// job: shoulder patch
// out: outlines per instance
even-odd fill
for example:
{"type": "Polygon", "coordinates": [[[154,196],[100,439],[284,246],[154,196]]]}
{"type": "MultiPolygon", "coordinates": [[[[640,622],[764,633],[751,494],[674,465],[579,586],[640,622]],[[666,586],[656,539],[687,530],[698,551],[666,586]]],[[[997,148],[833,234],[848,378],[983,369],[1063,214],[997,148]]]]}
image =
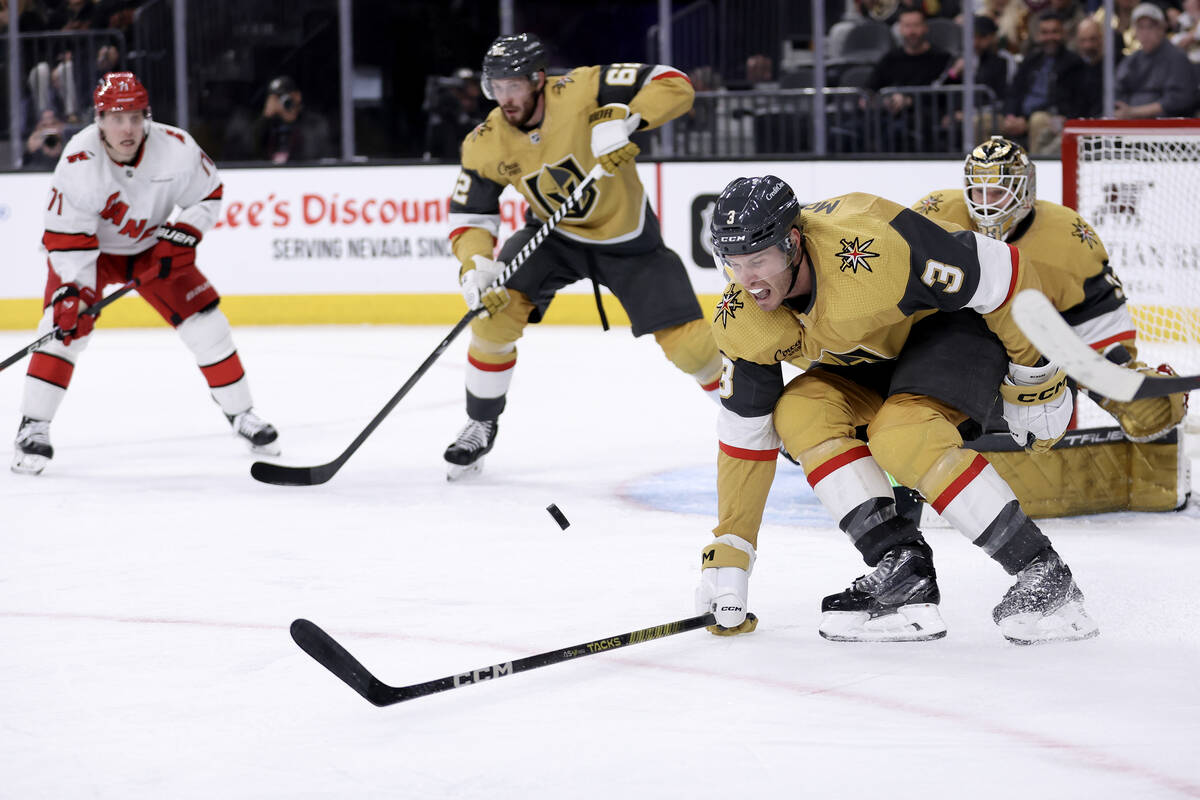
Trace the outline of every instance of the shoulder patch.
{"type": "Polygon", "coordinates": [[[490,119],[486,119],[474,128],[469,135],[471,141],[473,141],[492,130],[490,119]]]}
{"type": "Polygon", "coordinates": [[[65,160],[69,163],[73,163],[81,161],[85,161],[91,158],[91,154],[86,150],[82,150],[65,156],[65,160]]]}
{"type": "Polygon", "coordinates": [[[1072,235],[1080,240],[1084,244],[1088,246],[1089,250],[1094,249],[1095,245],[1099,243],[1099,237],[1091,227],[1080,217],[1076,217],[1072,225],[1072,235]]]}
{"type": "Polygon", "coordinates": [[[927,216],[933,213],[940,213],[942,204],[944,200],[943,196],[939,191],[928,195],[921,199],[913,209],[927,216]]]}
{"type": "Polygon", "coordinates": [[[556,80],[551,87],[555,94],[560,94],[566,88],[568,84],[576,82],[570,75],[564,75],[556,80]]]}
{"type": "Polygon", "coordinates": [[[720,323],[723,328],[727,328],[728,320],[735,318],[737,311],[745,307],[745,303],[740,299],[741,289],[730,286],[726,290],[717,305],[715,317],[712,324],[720,323]]]}
{"type": "Polygon", "coordinates": [[[873,272],[868,259],[877,257],[881,254],[869,250],[875,241],[874,238],[861,242],[857,236],[852,240],[840,239],[842,250],[835,255],[841,259],[840,271],[844,272],[848,269],[856,275],[860,267],[867,272],[873,272]]]}

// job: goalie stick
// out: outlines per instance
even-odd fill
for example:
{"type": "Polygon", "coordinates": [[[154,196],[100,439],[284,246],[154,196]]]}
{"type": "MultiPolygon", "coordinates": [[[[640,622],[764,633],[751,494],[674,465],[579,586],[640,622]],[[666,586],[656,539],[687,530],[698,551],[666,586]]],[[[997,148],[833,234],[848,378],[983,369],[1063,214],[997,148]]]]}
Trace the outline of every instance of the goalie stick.
{"type": "Polygon", "coordinates": [[[470,671],[407,686],[390,686],[380,681],[331,636],[315,624],[305,619],[295,619],[290,628],[291,637],[304,651],[374,705],[382,707],[456,688],[627,646],[662,638],[715,624],[715,616],[710,613],[678,621],[594,640],[577,645],[483,667],[470,671]]]}
{"type": "Polygon", "coordinates": [[[1038,350],[1050,361],[1060,366],[1081,385],[1096,393],[1121,402],[1185,392],[1200,388],[1200,376],[1150,376],[1111,362],[1081,339],[1061,316],[1046,296],[1036,289],[1026,289],[1017,294],[1012,303],[1012,314],[1017,324],[1038,350]]]}
{"type": "MultiPolygon", "coordinates": [[[[106,296],[79,312],[82,315],[96,316],[103,308],[136,288],[139,282],[135,279],[128,282],[119,289],[106,296]]],[[[55,327],[21,350],[15,353],[0,363],[0,372],[41,347],[55,337],[59,329],[55,327]]]]}
{"type": "MultiPolygon", "coordinates": [[[[484,310],[482,306],[468,311],[397,392],[340,455],[331,462],[309,467],[294,467],[259,461],[252,464],[250,473],[254,479],[269,484],[285,486],[308,486],[322,484],[330,480],[441,355],[469,323],[484,310]]],[[[506,282],[559,223],[582,196],[598,179],[607,174],[598,163],[575,188],[558,209],[550,216],[511,260],[490,287],[497,288],[506,282]]]]}

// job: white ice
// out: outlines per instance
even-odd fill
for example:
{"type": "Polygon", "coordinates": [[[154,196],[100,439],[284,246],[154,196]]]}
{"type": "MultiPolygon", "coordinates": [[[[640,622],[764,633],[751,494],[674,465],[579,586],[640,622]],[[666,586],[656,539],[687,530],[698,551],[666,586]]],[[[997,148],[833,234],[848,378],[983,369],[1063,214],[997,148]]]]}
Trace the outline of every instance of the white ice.
{"type": "MultiPolygon", "coordinates": [[[[463,423],[464,340],[456,342],[330,483],[306,489],[258,484],[184,347],[169,330],[105,330],[102,322],[51,432],[57,455],[42,477],[0,474],[0,797],[9,798],[964,798],[1200,798],[1200,509],[1047,521],[1043,526],[1074,570],[1102,634],[1092,641],[1021,649],[1003,641],[989,614],[1012,579],[955,531],[931,528],[949,636],[933,643],[860,645],[827,643],[816,635],[820,600],[865,570],[847,539],[816,505],[797,469],[783,462],[751,586],[751,604],[762,620],[756,633],[729,639],[693,632],[377,709],[295,647],[287,627],[298,616],[320,623],[387,684],[413,683],[690,616],[699,555],[715,519],[715,407],[663,359],[654,343],[621,330],[530,328],[495,449],[478,481],[447,484],[440,453],[463,423]],[[563,532],[544,510],[553,501],[572,522],[563,532]]],[[[235,331],[261,415],[282,430],[283,464],[316,465],[340,453],[440,341],[447,328],[317,327],[235,331]]],[[[21,365],[0,374],[0,415],[16,432],[23,372],[21,365]]],[[[0,356],[25,345],[31,332],[3,332],[0,356]]]]}

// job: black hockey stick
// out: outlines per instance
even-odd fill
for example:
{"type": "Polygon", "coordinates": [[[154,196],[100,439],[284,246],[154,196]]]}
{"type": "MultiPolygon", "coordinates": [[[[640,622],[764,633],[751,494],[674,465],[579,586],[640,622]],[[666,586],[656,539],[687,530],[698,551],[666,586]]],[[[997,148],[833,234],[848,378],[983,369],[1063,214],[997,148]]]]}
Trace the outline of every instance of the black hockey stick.
{"type": "Polygon", "coordinates": [[[339,643],[317,625],[305,619],[295,619],[290,628],[291,636],[303,650],[374,705],[382,707],[460,687],[631,645],[638,644],[715,624],[715,617],[710,613],[691,618],[587,642],[420,683],[397,687],[382,683],[339,643]]]}
{"type": "MultiPolygon", "coordinates": [[[[117,290],[80,311],[80,315],[96,316],[105,307],[126,294],[136,288],[139,282],[135,279],[130,281],[117,290]]],[[[60,330],[56,327],[0,363],[0,371],[23,359],[27,355],[35,351],[55,337],[60,330]]]]}
{"type": "MultiPolygon", "coordinates": [[[[483,309],[482,306],[468,311],[397,392],[344,451],[331,462],[309,467],[294,467],[259,461],[251,465],[251,476],[260,482],[284,486],[310,486],[324,483],[331,479],[448,347],[451,343],[483,309]]],[[[606,173],[597,165],[575,188],[563,203],[543,224],[511,260],[491,286],[500,287],[517,270],[593,184],[606,173]]]]}
{"type": "Polygon", "coordinates": [[[1098,394],[1121,402],[1185,392],[1200,388],[1200,376],[1150,376],[1111,362],[1081,339],[1062,317],[1042,292],[1026,288],[1013,299],[1012,314],[1021,330],[1047,359],[1060,366],[1081,385],[1098,394]]]}

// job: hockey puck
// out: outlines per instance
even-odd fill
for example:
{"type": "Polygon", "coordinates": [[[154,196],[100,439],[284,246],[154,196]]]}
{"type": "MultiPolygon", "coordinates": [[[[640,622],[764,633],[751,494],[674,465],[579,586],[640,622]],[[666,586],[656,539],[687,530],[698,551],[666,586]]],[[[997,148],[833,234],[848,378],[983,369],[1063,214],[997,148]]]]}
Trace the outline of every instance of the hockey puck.
{"type": "Polygon", "coordinates": [[[556,505],[552,503],[546,509],[548,512],[557,523],[564,531],[570,524],[565,516],[556,505]]]}

